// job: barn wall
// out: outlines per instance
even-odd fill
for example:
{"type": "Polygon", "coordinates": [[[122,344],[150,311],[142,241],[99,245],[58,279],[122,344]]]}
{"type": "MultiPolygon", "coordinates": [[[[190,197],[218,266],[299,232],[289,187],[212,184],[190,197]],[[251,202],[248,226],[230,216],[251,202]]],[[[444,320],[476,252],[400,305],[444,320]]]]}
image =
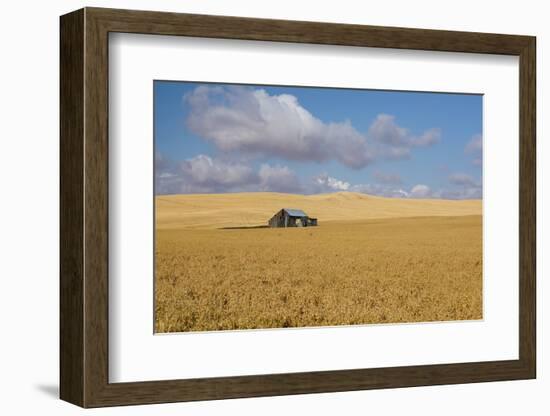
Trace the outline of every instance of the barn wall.
{"type": "Polygon", "coordinates": [[[312,219],[307,216],[303,217],[295,217],[289,216],[283,209],[274,215],[268,222],[268,225],[273,228],[297,227],[297,220],[300,219],[302,220],[302,226],[306,227],[309,226],[317,226],[317,219],[314,218],[312,219]]]}

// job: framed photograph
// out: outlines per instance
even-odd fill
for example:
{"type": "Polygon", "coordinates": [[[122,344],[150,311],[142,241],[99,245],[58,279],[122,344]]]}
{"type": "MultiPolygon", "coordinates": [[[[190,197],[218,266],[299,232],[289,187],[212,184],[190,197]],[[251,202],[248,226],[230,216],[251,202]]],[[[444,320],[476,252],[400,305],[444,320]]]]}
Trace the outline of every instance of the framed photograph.
{"type": "Polygon", "coordinates": [[[61,16],[61,212],[60,397],[81,407],[93,407],[527,379],[536,377],[535,288],[536,209],[535,176],[535,37],[91,8],[61,16]]]}

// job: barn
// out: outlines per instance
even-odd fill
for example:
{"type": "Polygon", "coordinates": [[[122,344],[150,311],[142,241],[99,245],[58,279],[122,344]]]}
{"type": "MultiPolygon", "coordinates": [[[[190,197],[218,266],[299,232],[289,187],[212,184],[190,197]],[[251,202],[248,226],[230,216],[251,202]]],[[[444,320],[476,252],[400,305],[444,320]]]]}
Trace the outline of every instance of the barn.
{"type": "Polygon", "coordinates": [[[299,209],[283,208],[274,215],[268,222],[269,227],[276,228],[283,227],[300,227],[317,226],[318,224],[316,218],[311,218],[303,211],[299,209]]]}

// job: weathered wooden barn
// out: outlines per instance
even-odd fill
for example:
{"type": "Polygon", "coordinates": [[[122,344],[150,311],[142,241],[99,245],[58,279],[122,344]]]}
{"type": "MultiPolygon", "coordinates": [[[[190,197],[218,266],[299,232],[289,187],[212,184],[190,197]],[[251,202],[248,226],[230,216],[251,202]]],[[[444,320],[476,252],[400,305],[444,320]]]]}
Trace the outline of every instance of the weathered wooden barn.
{"type": "Polygon", "coordinates": [[[273,228],[282,227],[301,227],[316,226],[318,225],[317,218],[312,218],[308,217],[304,211],[298,209],[284,208],[279,211],[268,221],[268,225],[273,228]]]}

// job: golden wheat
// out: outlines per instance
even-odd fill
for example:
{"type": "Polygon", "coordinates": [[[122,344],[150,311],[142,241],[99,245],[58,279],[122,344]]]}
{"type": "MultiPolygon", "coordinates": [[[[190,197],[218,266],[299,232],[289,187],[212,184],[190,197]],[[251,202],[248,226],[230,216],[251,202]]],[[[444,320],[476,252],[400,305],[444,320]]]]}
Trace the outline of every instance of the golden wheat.
{"type": "MultiPolygon", "coordinates": [[[[482,238],[481,215],[443,216],[448,201],[430,201],[438,216],[407,218],[356,219],[349,221],[325,220],[319,215],[320,227],[281,229],[209,229],[210,225],[196,227],[201,221],[187,221],[185,215],[174,221],[174,212],[162,209],[165,198],[157,203],[155,314],[156,332],[169,332],[243,329],[482,319],[482,238]]],[[[460,212],[480,211],[480,201],[466,201],[470,204],[460,202],[455,205],[460,212]]],[[[241,212],[275,211],[262,199],[241,212]]],[[[179,204],[197,205],[197,198],[179,197],[179,204]]],[[[210,215],[217,224],[233,224],[227,219],[219,219],[211,209],[210,215]]],[[[342,202],[341,209],[358,213],[342,202]]],[[[199,216],[204,213],[204,208],[196,210],[199,216]]]]}
{"type": "Polygon", "coordinates": [[[466,200],[410,199],[386,198],[351,192],[341,192],[328,194],[304,195],[259,192],[255,193],[177,195],[156,196],[156,229],[173,229],[180,228],[213,229],[227,227],[266,225],[269,218],[282,208],[298,208],[304,210],[309,216],[318,218],[320,222],[359,220],[382,218],[395,218],[429,216],[481,215],[481,200],[466,200]]]}

